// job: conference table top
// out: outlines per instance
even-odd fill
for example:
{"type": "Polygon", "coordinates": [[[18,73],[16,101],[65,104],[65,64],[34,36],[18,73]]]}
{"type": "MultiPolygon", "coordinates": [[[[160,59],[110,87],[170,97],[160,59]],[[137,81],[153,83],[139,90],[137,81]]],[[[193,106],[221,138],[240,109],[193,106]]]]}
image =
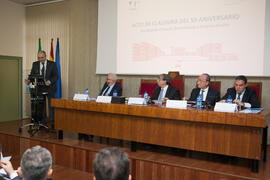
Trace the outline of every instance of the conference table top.
{"type": "Polygon", "coordinates": [[[207,109],[197,110],[189,106],[188,109],[183,109],[167,108],[163,105],[134,105],[120,104],[102,103],[98,103],[94,101],[75,101],[71,99],[52,99],[52,107],[58,108],[78,110],[81,111],[88,111],[105,113],[126,115],[133,116],[154,118],[167,119],[186,121],[198,122],[233,125],[242,126],[259,127],[261,128],[266,127],[269,122],[270,116],[270,110],[266,109],[258,113],[245,113],[237,112],[233,113],[223,112],[218,112],[211,110],[207,109]]]}

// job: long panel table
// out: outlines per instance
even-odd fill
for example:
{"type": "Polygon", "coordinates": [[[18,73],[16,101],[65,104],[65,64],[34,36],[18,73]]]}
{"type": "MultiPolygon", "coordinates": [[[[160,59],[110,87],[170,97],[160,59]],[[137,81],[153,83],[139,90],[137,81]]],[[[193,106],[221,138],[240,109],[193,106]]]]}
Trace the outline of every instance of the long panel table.
{"type": "Polygon", "coordinates": [[[68,99],[52,99],[52,105],[55,109],[55,129],[62,131],[68,131],[124,140],[178,148],[196,151],[212,153],[232,156],[250,159],[256,172],[258,169],[258,163],[261,158],[262,140],[263,129],[267,126],[270,116],[270,110],[265,110],[257,114],[231,113],[217,112],[206,110],[199,110],[189,109],[185,110],[154,106],[141,106],[121,104],[111,104],[91,102],[75,101],[68,99]]]}

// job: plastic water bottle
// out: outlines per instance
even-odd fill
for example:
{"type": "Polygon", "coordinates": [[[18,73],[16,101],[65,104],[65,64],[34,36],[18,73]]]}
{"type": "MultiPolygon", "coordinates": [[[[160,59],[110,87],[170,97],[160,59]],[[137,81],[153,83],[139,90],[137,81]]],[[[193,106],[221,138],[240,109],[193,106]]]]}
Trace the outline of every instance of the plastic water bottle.
{"type": "Polygon", "coordinates": [[[113,93],[114,98],[115,97],[118,96],[117,90],[114,90],[113,93]]]}
{"type": "Polygon", "coordinates": [[[86,93],[89,97],[89,91],[87,87],[85,90],[85,95],[86,93]]]}
{"type": "Polygon", "coordinates": [[[26,86],[26,93],[30,93],[30,85],[28,83],[26,86]]]}
{"type": "Polygon", "coordinates": [[[148,102],[148,95],[147,91],[145,91],[144,96],[145,103],[147,106],[148,102]]]}
{"type": "Polygon", "coordinates": [[[228,103],[232,103],[233,101],[231,95],[228,95],[227,102],[228,103]]]}
{"type": "Polygon", "coordinates": [[[202,101],[203,99],[202,94],[199,94],[196,101],[196,109],[200,110],[202,107],[202,101]]]}

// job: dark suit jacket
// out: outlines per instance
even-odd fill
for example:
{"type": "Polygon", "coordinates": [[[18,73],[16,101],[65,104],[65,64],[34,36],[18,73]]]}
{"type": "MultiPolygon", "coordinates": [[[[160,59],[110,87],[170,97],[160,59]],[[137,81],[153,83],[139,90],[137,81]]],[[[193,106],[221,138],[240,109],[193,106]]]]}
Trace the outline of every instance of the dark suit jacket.
{"type": "MultiPolygon", "coordinates": [[[[47,60],[47,63],[45,75],[45,81],[50,80],[51,83],[50,86],[46,86],[44,90],[47,91],[48,91],[48,95],[51,97],[54,97],[54,93],[56,92],[56,82],[58,78],[58,71],[55,63],[51,61],[47,60]]],[[[34,62],[33,62],[31,71],[31,75],[35,75],[40,74],[40,62],[38,61],[34,62]]]]}
{"type": "MultiPolygon", "coordinates": [[[[253,90],[247,87],[246,88],[246,89],[242,99],[242,102],[250,103],[252,108],[256,108],[260,107],[260,103],[256,95],[256,92],[253,90]]],[[[222,100],[226,100],[230,94],[230,96],[231,96],[233,100],[236,98],[236,91],[234,87],[232,88],[227,89],[227,93],[222,97],[222,100]]]]}
{"type": "MultiPolygon", "coordinates": [[[[108,95],[109,96],[113,96],[114,89],[115,90],[117,91],[117,95],[120,96],[122,96],[122,90],[121,86],[119,86],[116,82],[114,86],[108,95]]],[[[99,95],[102,95],[103,92],[108,86],[106,82],[105,83],[99,95]]]]}
{"type": "MultiPolygon", "coordinates": [[[[212,106],[214,106],[216,102],[220,101],[220,93],[216,90],[210,87],[209,86],[208,92],[206,97],[206,101],[204,101],[208,104],[212,106]]],[[[200,92],[200,88],[194,88],[191,93],[189,100],[190,101],[196,101],[197,98],[200,92]]]]}
{"type": "MultiPolygon", "coordinates": [[[[168,86],[165,97],[166,97],[171,100],[180,100],[180,93],[179,89],[170,85],[168,85],[168,86]]],[[[161,87],[157,87],[154,91],[153,98],[152,96],[151,100],[157,100],[159,96],[161,89],[161,87]]]]}

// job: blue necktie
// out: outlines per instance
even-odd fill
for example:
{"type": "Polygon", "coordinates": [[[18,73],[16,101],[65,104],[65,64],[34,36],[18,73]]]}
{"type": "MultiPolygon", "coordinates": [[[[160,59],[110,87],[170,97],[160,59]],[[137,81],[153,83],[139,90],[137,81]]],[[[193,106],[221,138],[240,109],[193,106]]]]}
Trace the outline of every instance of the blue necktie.
{"type": "Polygon", "coordinates": [[[202,100],[203,102],[204,96],[204,90],[201,91],[202,100]]]}
{"type": "Polygon", "coordinates": [[[238,93],[237,101],[238,100],[240,100],[241,93],[238,93]]]}
{"type": "Polygon", "coordinates": [[[161,88],[160,95],[159,93],[158,101],[161,101],[163,97],[163,90],[165,89],[161,88]]]}

